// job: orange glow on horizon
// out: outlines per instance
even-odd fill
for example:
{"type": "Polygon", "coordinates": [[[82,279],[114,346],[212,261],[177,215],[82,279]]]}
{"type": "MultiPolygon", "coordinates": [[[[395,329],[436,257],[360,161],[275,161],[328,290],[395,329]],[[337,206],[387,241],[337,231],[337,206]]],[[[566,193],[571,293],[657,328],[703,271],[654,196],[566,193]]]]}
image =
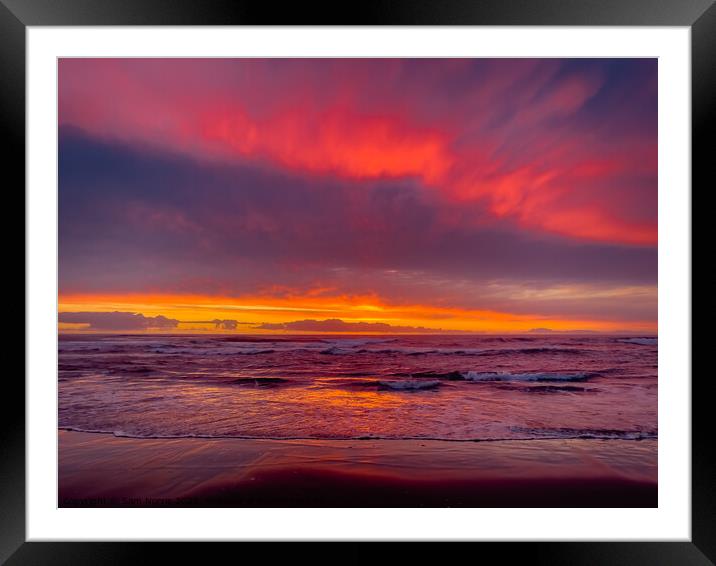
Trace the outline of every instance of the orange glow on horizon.
{"type": "MultiPolygon", "coordinates": [[[[317,297],[312,295],[277,297],[222,297],[198,295],[159,294],[91,295],[64,294],[59,297],[59,312],[132,312],[154,317],[158,315],[181,321],[175,331],[215,331],[212,319],[230,319],[240,321],[236,333],[301,333],[294,330],[263,330],[255,327],[264,323],[275,324],[307,319],[314,320],[339,319],[345,322],[385,323],[394,326],[423,327],[425,331],[447,332],[521,333],[536,328],[546,328],[556,331],[584,330],[603,332],[657,332],[657,323],[652,321],[591,320],[580,318],[562,318],[544,315],[502,312],[491,310],[464,309],[431,305],[401,305],[384,303],[376,296],[345,296],[317,297]]],[[[60,331],[81,330],[83,325],[60,323],[60,331]]]]}

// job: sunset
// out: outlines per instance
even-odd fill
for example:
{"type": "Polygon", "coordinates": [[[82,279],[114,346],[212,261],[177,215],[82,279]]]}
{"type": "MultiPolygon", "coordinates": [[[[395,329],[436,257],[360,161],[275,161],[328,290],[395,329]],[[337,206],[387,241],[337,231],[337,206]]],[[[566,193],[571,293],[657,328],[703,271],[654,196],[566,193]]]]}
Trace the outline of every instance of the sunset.
{"type": "MultiPolygon", "coordinates": [[[[656,60],[398,60],[64,59],[59,62],[60,312],[126,312],[181,321],[163,331],[217,330],[202,320],[236,320],[238,329],[264,332],[262,326],[300,321],[336,319],[442,331],[521,332],[537,329],[655,333],[657,294],[656,60]]],[[[67,324],[60,314],[60,330],[93,330],[92,319],[67,324]]]]}
{"type": "Polygon", "coordinates": [[[58,405],[58,507],[656,507],[658,503],[657,59],[104,59],[60,58],[58,64],[58,405]]]}

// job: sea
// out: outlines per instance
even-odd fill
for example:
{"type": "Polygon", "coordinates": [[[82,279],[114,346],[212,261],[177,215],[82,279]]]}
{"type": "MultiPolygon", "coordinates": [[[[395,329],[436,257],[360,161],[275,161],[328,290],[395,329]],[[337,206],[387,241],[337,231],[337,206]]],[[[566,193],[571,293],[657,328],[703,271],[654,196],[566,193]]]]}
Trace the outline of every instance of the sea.
{"type": "Polygon", "coordinates": [[[379,439],[430,439],[452,441],[475,441],[565,439],[640,440],[657,438],[657,338],[649,336],[564,335],[560,334],[492,336],[484,335],[178,335],[60,334],[58,345],[58,421],[60,429],[142,438],[379,439]]]}

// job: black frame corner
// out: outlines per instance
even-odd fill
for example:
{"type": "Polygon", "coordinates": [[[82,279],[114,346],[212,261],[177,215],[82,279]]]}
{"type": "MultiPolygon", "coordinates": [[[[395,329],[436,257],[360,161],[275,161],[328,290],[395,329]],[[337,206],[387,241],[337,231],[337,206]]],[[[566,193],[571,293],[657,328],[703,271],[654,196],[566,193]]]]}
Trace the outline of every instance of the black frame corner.
{"type": "MultiPolygon", "coordinates": [[[[518,0],[499,0],[375,0],[364,3],[349,16],[345,6],[297,3],[284,5],[279,11],[273,5],[236,0],[0,0],[0,117],[5,140],[6,171],[13,173],[13,183],[6,183],[8,195],[13,184],[25,186],[25,46],[26,26],[107,25],[448,25],[690,26],[692,39],[692,185],[713,185],[713,141],[716,88],[716,5],[713,0],[518,0]]],[[[493,555],[506,562],[526,560],[537,564],[665,564],[701,565],[716,564],[716,462],[712,445],[715,429],[708,405],[708,383],[712,376],[705,372],[692,379],[692,542],[483,543],[479,556],[493,555]]],[[[25,399],[24,383],[9,372],[4,383],[6,404],[0,433],[0,564],[110,564],[141,563],[172,558],[177,547],[154,543],[129,543],[25,542],[25,408],[18,400],[25,399]]],[[[179,549],[178,558],[206,561],[216,552],[205,544],[184,544],[179,549]]],[[[371,544],[351,544],[348,550],[341,549],[341,558],[368,558],[372,553],[371,544]]]]}

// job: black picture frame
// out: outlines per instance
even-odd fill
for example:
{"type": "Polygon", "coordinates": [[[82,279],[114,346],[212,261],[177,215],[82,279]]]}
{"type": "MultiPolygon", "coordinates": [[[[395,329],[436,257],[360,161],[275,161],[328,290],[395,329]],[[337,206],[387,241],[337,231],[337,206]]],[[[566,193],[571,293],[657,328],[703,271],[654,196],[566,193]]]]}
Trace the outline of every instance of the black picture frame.
{"type": "MultiPolygon", "coordinates": [[[[713,143],[709,138],[714,125],[714,101],[716,97],[716,7],[713,0],[398,0],[369,1],[355,4],[353,11],[343,4],[267,3],[221,0],[0,0],[0,113],[3,133],[5,165],[6,194],[18,193],[25,180],[25,35],[27,26],[108,25],[528,25],[590,26],[687,26],[691,28],[692,80],[692,185],[713,186],[713,143]]],[[[714,378],[706,372],[692,378],[692,537],[690,542],[576,542],[483,543],[479,557],[499,554],[501,562],[526,561],[539,564],[715,564],[716,560],[716,471],[713,446],[714,426],[709,407],[708,382],[714,378]]],[[[182,543],[180,547],[157,543],[136,543],[25,542],[25,441],[24,384],[14,373],[4,376],[4,404],[0,434],[0,562],[10,564],[116,564],[154,562],[159,552],[164,562],[179,554],[185,560],[210,561],[216,545],[182,543]]],[[[372,546],[354,543],[347,550],[341,549],[341,560],[371,556],[372,546]]]]}

